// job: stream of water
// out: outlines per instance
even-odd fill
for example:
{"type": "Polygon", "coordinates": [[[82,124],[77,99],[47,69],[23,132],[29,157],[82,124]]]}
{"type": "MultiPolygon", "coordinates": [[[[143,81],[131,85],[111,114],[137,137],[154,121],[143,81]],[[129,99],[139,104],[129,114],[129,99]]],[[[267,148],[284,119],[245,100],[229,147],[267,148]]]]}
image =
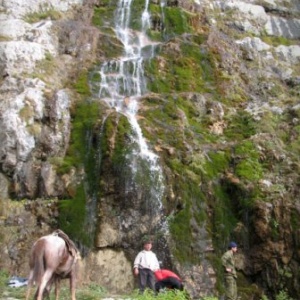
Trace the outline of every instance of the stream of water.
{"type": "MultiPolygon", "coordinates": [[[[146,159],[151,160],[155,165],[156,156],[153,152],[149,150],[148,146],[144,138],[136,117],[138,109],[138,102],[141,96],[146,93],[146,82],[143,69],[144,51],[145,47],[151,47],[153,51],[150,51],[150,55],[154,53],[154,45],[147,37],[145,33],[150,25],[150,16],[148,10],[149,1],[145,0],[145,8],[141,16],[142,31],[133,31],[129,26],[131,14],[131,6],[132,0],[120,0],[116,11],[115,20],[115,31],[117,36],[124,46],[124,55],[116,60],[109,61],[103,64],[100,71],[101,79],[100,88],[98,97],[112,108],[125,115],[128,119],[137,137],[137,142],[140,147],[140,155],[146,159]]],[[[149,55],[149,51],[146,52],[149,55]]]]}
{"type": "Polygon", "coordinates": [[[138,145],[129,159],[133,176],[137,171],[142,159],[144,167],[146,165],[150,172],[150,184],[148,183],[147,201],[150,202],[145,206],[151,207],[153,218],[153,209],[155,210],[154,217],[160,216],[162,209],[162,199],[164,192],[164,187],[162,170],[159,164],[159,158],[149,147],[143,135],[138,119],[139,102],[142,96],[147,93],[147,85],[144,73],[144,61],[153,58],[155,51],[156,44],[147,37],[146,32],[150,27],[151,21],[151,17],[149,11],[149,0],[145,0],[144,8],[141,12],[140,20],[141,25],[139,30],[134,30],[130,27],[132,8],[132,0],[119,0],[115,13],[114,26],[115,33],[117,37],[122,43],[124,48],[124,52],[122,56],[109,61],[104,62],[100,68],[99,72],[101,79],[99,86],[99,91],[97,97],[112,109],[127,117],[132,129],[133,133],[131,137],[132,143],[138,145]]]}

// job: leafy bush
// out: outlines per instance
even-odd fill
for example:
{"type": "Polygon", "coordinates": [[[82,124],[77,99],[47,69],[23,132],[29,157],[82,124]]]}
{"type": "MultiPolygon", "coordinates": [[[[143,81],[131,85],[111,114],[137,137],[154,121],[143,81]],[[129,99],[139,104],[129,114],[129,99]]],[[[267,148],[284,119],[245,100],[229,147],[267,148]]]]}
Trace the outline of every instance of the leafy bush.
{"type": "MultiPolygon", "coordinates": [[[[275,299],[278,300],[293,300],[293,299],[289,297],[288,293],[284,290],[283,290],[278,293],[280,294],[277,294],[275,299]]],[[[269,300],[269,298],[267,296],[263,295],[261,299],[262,300],[269,300]]]]}
{"type": "Polygon", "coordinates": [[[278,300],[293,300],[293,299],[289,297],[288,293],[284,290],[283,290],[281,291],[280,291],[278,295],[277,295],[275,299],[278,300]]]}

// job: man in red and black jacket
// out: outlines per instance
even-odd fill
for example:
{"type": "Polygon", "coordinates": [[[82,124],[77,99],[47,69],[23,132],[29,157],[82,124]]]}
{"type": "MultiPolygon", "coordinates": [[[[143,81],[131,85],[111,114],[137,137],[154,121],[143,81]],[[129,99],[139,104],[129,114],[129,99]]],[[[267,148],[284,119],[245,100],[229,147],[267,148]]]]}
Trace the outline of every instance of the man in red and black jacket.
{"type": "Polygon", "coordinates": [[[183,287],[182,280],[179,278],[180,277],[171,271],[166,269],[160,269],[154,272],[156,280],[155,288],[158,293],[161,289],[166,289],[164,288],[170,289],[174,289],[183,290],[183,287]]]}

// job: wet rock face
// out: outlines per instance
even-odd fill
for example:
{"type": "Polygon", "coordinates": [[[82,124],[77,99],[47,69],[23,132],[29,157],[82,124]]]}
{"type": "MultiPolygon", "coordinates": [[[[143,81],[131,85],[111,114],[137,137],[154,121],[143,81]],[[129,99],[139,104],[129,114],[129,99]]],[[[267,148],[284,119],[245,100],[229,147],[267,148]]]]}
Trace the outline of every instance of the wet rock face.
{"type": "MultiPolygon", "coordinates": [[[[299,209],[298,205],[299,177],[297,155],[290,157],[282,142],[294,142],[294,148],[299,140],[299,104],[291,104],[290,94],[299,92],[299,75],[296,67],[300,60],[300,45],[278,45],[263,41],[266,31],[269,36],[290,39],[299,39],[299,4],[290,0],[291,11],[283,5],[289,1],[265,1],[260,5],[255,1],[205,1],[167,0],[166,5],[173,9],[181,7],[193,14],[202,14],[188,23],[207,36],[207,43],[197,48],[203,55],[211,50],[217,57],[215,62],[224,80],[217,83],[222,93],[220,99],[210,99],[214,96],[191,91],[175,96],[191,103],[198,123],[205,119],[213,138],[220,137],[221,143],[212,145],[200,134],[191,143],[187,134],[189,121],[183,108],[170,116],[179,121],[177,127],[185,138],[181,149],[155,138],[155,149],[167,160],[184,167],[195,164],[189,175],[196,177],[194,170],[204,168],[200,161],[210,161],[209,152],[212,148],[215,154],[223,150],[233,155],[236,140],[228,141],[225,132],[234,115],[247,111],[257,122],[274,113],[272,122],[288,111],[289,121],[282,119],[279,126],[270,134],[257,134],[250,140],[257,146],[260,162],[269,165],[264,171],[265,178],[254,184],[245,185],[243,197],[258,187],[257,203],[245,212],[238,211],[240,203],[234,198],[231,217],[245,213],[231,233],[242,247],[236,263],[241,275],[275,295],[282,286],[286,286],[297,295],[299,284],[290,278],[298,272],[300,256],[299,247],[299,209]],[[229,35],[232,29],[237,30],[241,38],[237,40],[229,35]],[[277,131],[281,131],[282,141],[275,140],[277,131]],[[288,88],[296,89],[289,93],[284,94],[288,88]],[[243,102],[238,96],[242,89],[243,102]],[[224,22],[218,27],[218,20],[224,22]],[[236,92],[237,97],[230,98],[236,92]],[[224,104],[218,101],[224,98],[224,104]]],[[[79,0],[59,1],[14,0],[2,2],[0,24],[0,178],[1,246],[1,266],[19,275],[27,276],[27,254],[33,241],[57,226],[58,211],[54,204],[34,202],[30,203],[16,202],[12,205],[10,199],[37,198],[71,198],[84,175],[79,178],[75,169],[64,175],[59,174],[58,169],[69,147],[72,122],[70,112],[78,96],[71,87],[70,81],[81,71],[88,68],[96,60],[105,60],[111,50],[121,53],[123,45],[114,37],[90,25],[94,5],[105,5],[103,1],[83,1],[79,0]],[[29,13],[38,11],[43,6],[50,5],[62,15],[58,21],[48,19],[33,23],[26,22],[29,13]]],[[[101,192],[97,204],[97,231],[93,251],[87,253],[82,262],[82,281],[95,282],[118,293],[133,289],[132,261],[140,247],[140,238],[160,222],[160,215],[148,213],[147,194],[143,188],[132,185],[126,169],[115,168],[110,156],[116,146],[115,131],[110,137],[107,157],[103,162],[100,186],[101,192]],[[131,185],[132,189],[129,194],[125,187],[131,185]],[[112,272],[111,261],[115,261],[112,272]]],[[[175,260],[172,251],[172,238],[163,240],[154,247],[165,267],[175,268],[180,272],[192,297],[197,298],[216,292],[216,272],[209,259],[217,260],[222,249],[213,248],[211,220],[201,226],[197,222],[198,210],[207,211],[210,218],[218,207],[214,206],[209,209],[204,205],[191,207],[194,218],[184,220],[193,239],[188,242],[189,249],[197,258],[196,262],[187,266],[175,260]]],[[[173,171],[166,166],[164,173],[166,180],[166,213],[171,219],[184,210],[186,203],[178,195],[177,181],[182,170],[173,171]]],[[[213,185],[221,183],[216,179],[206,184],[200,175],[196,185],[210,201],[213,197],[213,185]]],[[[182,56],[180,39],[173,38],[163,45],[171,56],[182,56]]],[[[224,175],[232,190],[240,191],[241,180],[229,172],[224,175]]],[[[169,66],[167,56],[157,58],[159,72],[167,72],[169,66]]],[[[158,17],[152,23],[156,32],[162,30],[162,18],[158,17]]],[[[163,104],[167,102],[166,96],[155,95],[153,103],[163,104]]],[[[153,133],[161,120],[156,119],[157,123],[147,124],[146,131],[153,133]]],[[[188,45],[194,44],[193,34],[182,37],[188,45]]],[[[243,159],[240,153],[230,161],[232,165],[243,159]]],[[[141,108],[141,119],[149,106],[141,108]]],[[[267,131],[270,124],[266,123],[262,132],[267,131]]],[[[152,4],[160,4],[159,0],[153,0],[152,4]]]]}
{"type": "Polygon", "coordinates": [[[290,226],[291,218],[291,206],[284,207],[280,204],[276,207],[267,202],[265,206],[258,205],[255,210],[255,217],[253,221],[253,226],[254,232],[251,233],[251,248],[244,251],[245,255],[245,264],[243,269],[246,274],[254,277],[260,280],[260,286],[264,288],[267,293],[273,294],[277,294],[275,286],[279,287],[284,286],[288,289],[290,293],[297,293],[297,284],[291,280],[297,272],[297,254],[295,250],[298,246],[294,241],[299,238],[299,233],[291,230],[290,226]],[[276,215],[280,211],[281,218],[276,215]]]}

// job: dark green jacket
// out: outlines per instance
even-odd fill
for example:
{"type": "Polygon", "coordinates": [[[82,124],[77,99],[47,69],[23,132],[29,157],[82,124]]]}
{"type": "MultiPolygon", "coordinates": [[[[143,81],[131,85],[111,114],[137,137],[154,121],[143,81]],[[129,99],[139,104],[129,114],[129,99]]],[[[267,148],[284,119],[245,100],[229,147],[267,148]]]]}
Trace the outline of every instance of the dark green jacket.
{"type": "Polygon", "coordinates": [[[225,276],[234,276],[232,277],[237,278],[237,275],[235,265],[234,256],[232,251],[231,250],[227,250],[229,251],[225,252],[221,259],[222,260],[222,264],[224,268],[225,272],[225,276]],[[233,271],[227,273],[226,268],[230,268],[233,271]]]}

